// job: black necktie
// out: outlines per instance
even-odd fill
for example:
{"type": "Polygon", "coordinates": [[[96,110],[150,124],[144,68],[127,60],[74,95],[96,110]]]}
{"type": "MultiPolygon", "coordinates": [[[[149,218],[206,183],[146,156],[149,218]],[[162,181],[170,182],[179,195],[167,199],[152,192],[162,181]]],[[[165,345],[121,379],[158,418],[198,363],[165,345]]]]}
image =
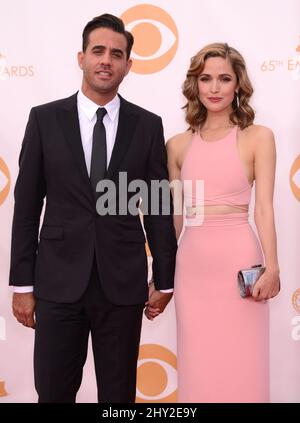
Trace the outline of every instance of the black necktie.
{"type": "Polygon", "coordinates": [[[96,187],[98,182],[104,178],[107,166],[107,156],[106,137],[106,133],[105,128],[103,122],[103,117],[107,112],[105,108],[98,108],[97,112],[97,120],[94,127],[93,132],[93,143],[92,148],[91,163],[90,178],[93,190],[96,195],[96,187]]]}

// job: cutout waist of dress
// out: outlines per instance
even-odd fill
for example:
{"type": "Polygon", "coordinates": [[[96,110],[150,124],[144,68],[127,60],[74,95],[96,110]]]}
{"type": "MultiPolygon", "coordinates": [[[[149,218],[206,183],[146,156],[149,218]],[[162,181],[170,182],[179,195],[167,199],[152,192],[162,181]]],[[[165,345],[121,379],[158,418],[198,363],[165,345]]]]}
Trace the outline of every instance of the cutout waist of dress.
{"type": "Polygon", "coordinates": [[[222,213],[209,213],[205,212],[205,206],[201,205],[198,205],[194,207],[186,207],[185,223],[185,227],[208,226],[224,226],[231,225],[248,224],[248,206],[235,206],[236,211],[228,210],[228,212],[222,213]]]}

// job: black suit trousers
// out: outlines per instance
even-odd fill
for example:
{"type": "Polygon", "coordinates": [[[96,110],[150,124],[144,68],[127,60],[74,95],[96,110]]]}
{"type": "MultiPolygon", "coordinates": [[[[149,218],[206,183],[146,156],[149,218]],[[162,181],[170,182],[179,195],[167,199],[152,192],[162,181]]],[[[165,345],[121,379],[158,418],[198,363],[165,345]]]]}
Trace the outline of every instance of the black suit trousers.
{"type": "Polygon", "coordinates": [[[87,354],[89,332],[91,333],[99,402],[134,402],[136,390],[136,369],[141,329],[142,316],[144,304],[136,305],[114,305],[104,295],[98,275],[97,268],[94,263],[88,287],[81,299],[74,303],[57,303],[38,299],[36,307],[36,327],[34,357],[35,386],[41,403],[60,403],[75,402],[77,392],[81,384],[83,368],[87,354]]]}

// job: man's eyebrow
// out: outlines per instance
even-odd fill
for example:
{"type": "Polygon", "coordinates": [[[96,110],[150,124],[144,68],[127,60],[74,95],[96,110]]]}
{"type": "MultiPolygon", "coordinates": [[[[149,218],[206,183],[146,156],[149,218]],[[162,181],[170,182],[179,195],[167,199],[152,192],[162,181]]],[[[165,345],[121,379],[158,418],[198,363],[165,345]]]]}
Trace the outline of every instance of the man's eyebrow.
{"type": "Polygon", "coordinates": [[[121,49],[116,48],[112,48],[112,52],[115,53],[125,54],[123,53],[125,52],[121,49]]]}
{"type": "MultiPolygon", "coordinates": [[[[101,45],[96,45],[92,47],[92,51],[94,51],[105,50],[106,48],[105,46],[101,45]]],[[[114,53],[124,54],[125,52],[121,49],[116,48],[112,48],[111,51],[114,53]]]]}
{"type": "Polygon", "coordinates": [[[101,45],[100,45],[96,45],[92,47],[92,50],[99,50],[102,49],[100,50],[105,49],[105,46],[101,45]]]}

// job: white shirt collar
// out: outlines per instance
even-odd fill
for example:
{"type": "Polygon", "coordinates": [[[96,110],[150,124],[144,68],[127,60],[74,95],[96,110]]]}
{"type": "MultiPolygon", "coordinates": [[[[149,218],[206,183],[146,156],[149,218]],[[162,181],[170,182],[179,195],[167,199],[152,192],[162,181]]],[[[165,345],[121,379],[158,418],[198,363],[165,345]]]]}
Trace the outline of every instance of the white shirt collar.
{"type": "MultiPolygon", "coordinates": [[[[91,122],[92,118],[93,119],[99,107],[99,105],[95,103],[86,96],[83,94],[81,90],[80,89],[78,93],[77,100],[78,104],[81,110],[91,122]]],[[[118,95],[116,95],[111,101],[104,106],[111,121],[113,122],[117,116],[120,108],[120,99],[118,95]]]]}

